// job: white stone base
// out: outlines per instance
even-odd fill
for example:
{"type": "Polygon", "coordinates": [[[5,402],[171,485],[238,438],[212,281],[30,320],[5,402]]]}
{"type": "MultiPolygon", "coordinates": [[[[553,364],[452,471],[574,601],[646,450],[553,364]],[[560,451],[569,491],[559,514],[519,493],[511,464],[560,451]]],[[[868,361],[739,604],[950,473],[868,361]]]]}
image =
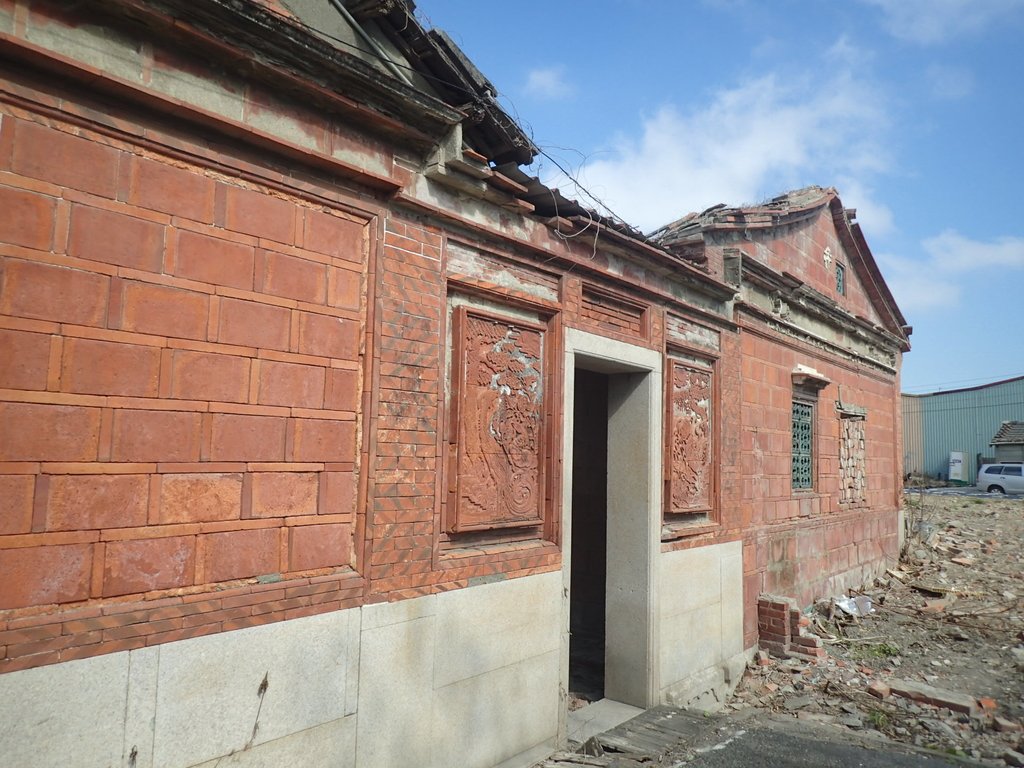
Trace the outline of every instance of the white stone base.
{"type": "Polygon", "coordinates": [[[554,750],[558,725],[561,574],[557,572],[483,585],[390,604],[378,604],[88,659],[0,675],[0,763],[21,768],[79,767],[180,768],[388,767],[485,768],[501,764],[526,765],[554,750]]]}
{"type": "Polygon", "coordinates": [[[742,543],[738,541],[661,554],[660,563],[660,646],[661,702],[675,706],[708,710],[717,709],[738,682],[745,664],[753,652],[743,648],[742,543]]]}

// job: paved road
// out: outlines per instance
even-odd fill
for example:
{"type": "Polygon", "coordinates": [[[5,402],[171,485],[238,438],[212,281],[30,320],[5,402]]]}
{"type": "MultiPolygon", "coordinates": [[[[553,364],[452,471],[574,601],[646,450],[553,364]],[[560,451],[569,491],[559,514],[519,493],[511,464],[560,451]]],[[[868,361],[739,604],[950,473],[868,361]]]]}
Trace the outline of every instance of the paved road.
{"type": "Polygon", "coordinates": [[[875,737],[845,731],[834,726],[789,719],[778,719],[763,715],[743,722],[726,721],[705,735],[689,754],[679,756],[674,764],[668,760],[668,765],[704,768],[961,768],[966,765],[980,765],[973,761],[921,752],[875,737]]]}

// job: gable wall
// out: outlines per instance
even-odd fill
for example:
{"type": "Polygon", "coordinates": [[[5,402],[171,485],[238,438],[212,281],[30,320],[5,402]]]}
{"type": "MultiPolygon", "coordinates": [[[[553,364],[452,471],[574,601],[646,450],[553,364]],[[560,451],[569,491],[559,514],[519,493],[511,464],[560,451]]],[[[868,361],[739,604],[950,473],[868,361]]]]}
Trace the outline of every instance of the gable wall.
{"type": "Polygon", "coordinates": [[[748,240],[741,231],[711,233],[708,248],[722,254],[726,248],[738,249],[747,258],[752,258],[780,274],[788,273],[829,299],[850,314],[880,324],[880,317],[864,289],[861,276],[857,274],[853,255],[847,254],[837,235],[829,208],[826,204],[805,221],[764,229],[750,228],[748,240]],[[836,291],[836,263],[845,264],[846,292],[842,295],[836,291]],[[831,258],[827,266],[824,255],[827,248],[831,258]]]}

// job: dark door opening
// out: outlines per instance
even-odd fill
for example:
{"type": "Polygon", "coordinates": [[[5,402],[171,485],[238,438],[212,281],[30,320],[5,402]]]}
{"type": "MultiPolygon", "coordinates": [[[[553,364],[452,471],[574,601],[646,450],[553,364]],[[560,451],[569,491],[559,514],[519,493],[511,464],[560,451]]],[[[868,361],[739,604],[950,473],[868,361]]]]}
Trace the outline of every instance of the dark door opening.
{"type": "Polygon", "coordinates": [[[608,406],[609,381],[607,375],[576,368],[575,372],[574,403],[570,585],[569,689],[571,697],[588,702],[603,699],[605,691],[607,540],[608,406]]]}

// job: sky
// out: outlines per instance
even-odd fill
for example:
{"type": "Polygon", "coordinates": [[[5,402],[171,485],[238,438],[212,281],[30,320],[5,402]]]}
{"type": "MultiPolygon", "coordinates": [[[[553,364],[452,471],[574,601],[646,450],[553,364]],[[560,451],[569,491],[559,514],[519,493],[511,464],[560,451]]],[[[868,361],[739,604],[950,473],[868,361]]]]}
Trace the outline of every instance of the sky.
{"type": "Polygon", "coordinates": [[[585,204],[589,192],[621,219],[648,232],[685,214],[718,204],[749,205],[810,184],[836,187],[846,208],[854,208],[868,243],[913,333],[902,371],[902,391],[920,393],[969,387],[1024,374],[1024,221],[1020,190],[1024,165],[1024,0],[515,0],[418,0],[418,13],[428,25],[444,29],[497,88],[502,104],[544,150],[533,171],[585,204]],[[585,190],[574,189],[557,167],[567,169],[585,190]]]}

